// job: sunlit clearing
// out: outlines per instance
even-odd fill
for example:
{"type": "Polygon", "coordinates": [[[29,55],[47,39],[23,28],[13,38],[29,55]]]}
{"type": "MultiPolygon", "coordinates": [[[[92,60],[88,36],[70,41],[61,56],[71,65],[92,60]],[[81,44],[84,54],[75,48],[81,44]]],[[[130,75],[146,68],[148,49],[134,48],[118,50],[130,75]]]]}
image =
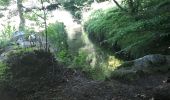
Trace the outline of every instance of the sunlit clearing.
{"type": "Polygon", "coordinates": [[[67,33],[68,33],[68,37],[69,39],[73,39],[75,34],[75,31],[78,29],[80,29],[80,25],[77,24],[74,20],[72,16],[69,11],[63,10],[64,9],[59,9],[51,12],[51,18],[48,20],[46,21],[49,23],[55,23],[56,21],[61,22],[63,22],[66,27],[67,33]]]}

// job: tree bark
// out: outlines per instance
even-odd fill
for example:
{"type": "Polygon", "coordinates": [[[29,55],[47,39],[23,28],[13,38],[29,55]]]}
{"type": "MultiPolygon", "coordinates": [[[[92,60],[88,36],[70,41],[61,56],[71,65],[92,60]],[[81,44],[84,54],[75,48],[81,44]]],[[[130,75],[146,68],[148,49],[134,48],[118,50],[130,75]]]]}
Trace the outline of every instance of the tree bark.
{"type": "Polygon", "coordinates": [[[129,11],[132,15],[135,11],[134,6],[134,4],[133,0],[128,0],[129,11]]]}
{"type": "Polygon", "coordinates": [[[44,15],[44,19],[45,29],[45,34],[46,44],[45,49],[47,53],[48,51],[48,37],[47,32],[48,34],[47,29],[47,27],[46,16],[47,18],[46,14],[46,10],[43,4],[43,0],[41,0],[41,3],[44,15]]]}
{"type": "Polygon", "coordinates": [[[22,0],[17,0],[17,6],[19,14],[20,19],[19,30],[19,31],[23,31],[25,27],[25,20],[23,15],[22,4],[22,0]]]}
{"type": "Polygon", "coordinates": [[[55,3],[48,5],[46,8],[42,7],[44,8],[40,7],[37,6],[36,8],[36,6],[30,7],[21,6],[25,9],[24,12],[32,12],[33,9],[38,10],[42,10],[46,9],[46,10],[50,11],[60,8],[61,4],[59,3],[55,3]]]}

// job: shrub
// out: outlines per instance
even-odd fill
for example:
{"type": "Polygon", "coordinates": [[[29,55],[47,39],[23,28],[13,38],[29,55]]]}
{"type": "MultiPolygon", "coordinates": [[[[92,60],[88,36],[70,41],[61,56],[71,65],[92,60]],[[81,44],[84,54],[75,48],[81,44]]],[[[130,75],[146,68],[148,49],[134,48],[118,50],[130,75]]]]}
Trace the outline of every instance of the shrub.
{"type": "Polygon", "coordinates": [[[72,64],[73,62],[73,67],[78,69],[85,70],[86,70],[89,65],[87,63],[87,54],[84,52],[79,52],[76,57],[75,55],[74,58],[72,64]]]}
{"type": "Polygon", "coordinates": [[[9,68],[5,70],[5,73],[4,73],[7,85],[6,87],[10,89],[8,90],[14,90],[17,94],[18,97],[22,97],[26,95],[33,94],[38,91],[42,89],[44,87],[48,86],[53,82],[55,81],[59,83],[63,79],[61,79],[62,74],[61,72],[62,68],[60,64],[59,65],[57,61],[55,61],[54,57],[50,52],[46,52],[42,50],[38,51],[26,52],[21,52],[10,54],[6,62],[8,67],[9,68]]]}
{"type": "Polygon", "coordinates": [[[52,47],[54,50],[54,52],[56,56],[56,58],[62,61],[68,62],[67,61],[69,60],[65,59],[68,57],[68,48],[67,39],[67,35],[64,24],[62,23],[57,22],[54,24],[50,24],[47,29],[48,33],[48,38],[50,42],[52,47]]]}
{"type": "Polygon", "coordinates": [[[169,22],[170,22],[169,18],[170,16],[169,12],[165,12],[155,11],[157,13],[153,13],[154,9],[145,11],[146,12],[141,12],[142,16],[146,16],[147,17],[142,17],[138,19],[136,19],[136,17],[123,12],[117,9],[111,8],[112,9],[102,10],[98,10],[92,14],[87,22],[85,22],[84,27],[85,31],[88,33],[88,37],[96,44],[100,47],[102,47],[109,50],[114,53],[116,53],[120,58],[120,55],[123,59],[127,60],[141,57],[148,54],[152,54],[159,53],[164,54],[164,51],[160,51],[164,49],[165,49],[166,53],[166,54],[170,54],[167,49],[169,44],[164,42],[168,41],[165,38],[169,38],[170,26],[169,22]],[[155,41],[162,41],[162,43],[160,43],[156,44],[155,41]],[[151,16],[147,13],[152,13],[153,15],[151,16]],[[158,50],[154,49],[157,48],[162,48],[158,50]]]}

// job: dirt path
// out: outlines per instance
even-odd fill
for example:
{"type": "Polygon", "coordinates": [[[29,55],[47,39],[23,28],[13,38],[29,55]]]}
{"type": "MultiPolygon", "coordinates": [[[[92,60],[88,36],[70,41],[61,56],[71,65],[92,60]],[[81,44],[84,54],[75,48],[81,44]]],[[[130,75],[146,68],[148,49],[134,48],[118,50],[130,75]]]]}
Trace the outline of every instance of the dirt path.
{"type": "MultiPolygon", "coordinates": [[[[41,98],[41,100],[154,100],[152,99],[153,95],[153,90],[157,87],[164,84],[166,84],[162,82],[166,79],[167,75],[154,75],[146,77],[143,77],[137,80],[131,81],[131,82],[123,80],[122,81],[118,80],[112,79],[105,81],[98,81],[92,80],[88,78],[83,74],[79,72],[75,72],[70,74],[70,73],[65,76],[67,80],[62,83],[61,84],[52,86],[51,89],[45,90],[44,89],[44,94],[41,98]]],[[[42,90],[41,93],[43,93],[42,90]]]]}
{"type": "Polygon", "coordinates": [[[152,98],[152,90],[157,87],[157,86],[162,85],[163,80],[165,80],[166,75],[156,75],[158,76],[154,76],[144,77],[138,80],[131,82],[127,82],[127,83],[124,81],[121,82],[113,79],[108,81],[95,81],[80,77],[81,76],[77,76],[75,77],[67,83],[62,85],[62,92],[61,94],[63,95],[60,100],[148,100],[152,98]],[[62,98],[63,97],[65,98],[62,98]]]}

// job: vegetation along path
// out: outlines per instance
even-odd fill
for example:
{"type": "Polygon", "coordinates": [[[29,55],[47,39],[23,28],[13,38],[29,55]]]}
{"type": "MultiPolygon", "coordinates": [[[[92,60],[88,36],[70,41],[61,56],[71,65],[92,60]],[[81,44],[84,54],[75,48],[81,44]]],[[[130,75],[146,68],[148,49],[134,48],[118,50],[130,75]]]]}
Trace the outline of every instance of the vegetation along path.
{"type": "Polygon", "coordinates": [[[23,0],[0,0],[0,20],[2,20],[0,23],[0,100],[170,100],[170,18],[170,0],[70,0],[23,0]]]}

